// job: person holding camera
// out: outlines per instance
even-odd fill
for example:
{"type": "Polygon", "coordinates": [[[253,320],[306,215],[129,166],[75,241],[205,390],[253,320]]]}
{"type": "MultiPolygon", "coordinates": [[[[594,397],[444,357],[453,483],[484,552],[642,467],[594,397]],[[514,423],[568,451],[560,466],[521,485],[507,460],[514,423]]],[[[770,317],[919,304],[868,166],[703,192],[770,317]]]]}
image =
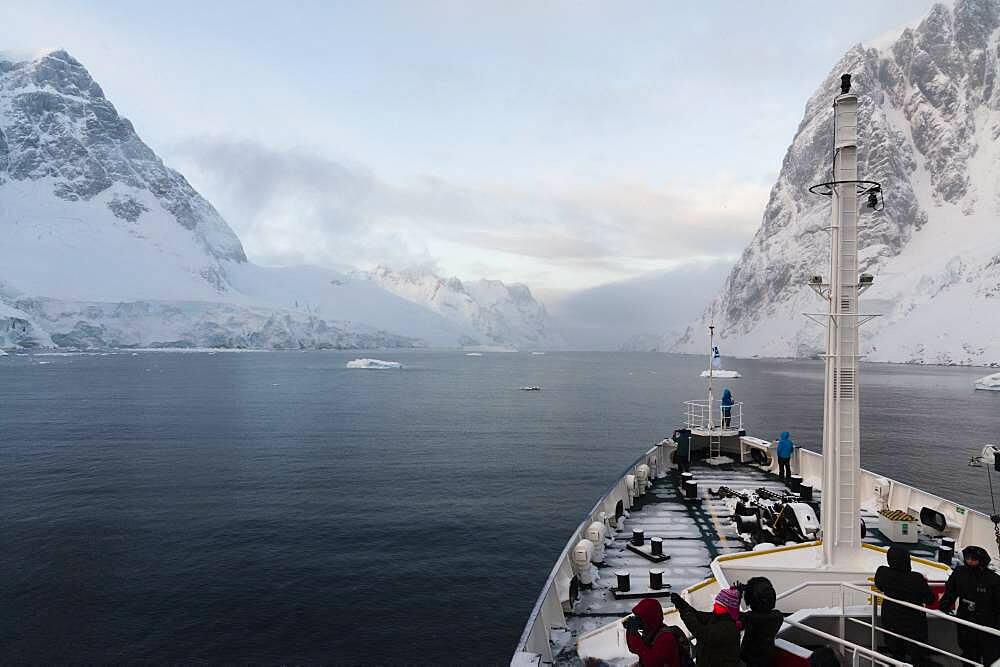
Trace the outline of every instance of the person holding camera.
{"type": "Polygon", "coordinates": [[[626,639],[629,650],[638,656],[641,667],[680,667],[680,659],[676,640],[672,632],[665,627],[663,621],[663,610],[659,602],[653,598],[644,598],[632,609],[632,615],[623,619],[622,623],[626,630],[626,639]]]}
{"type": "Polygon", "coordinates": [[[672,593],[670,599],[679,613],[686,628],[697,641],[695,649],[695,660],[699,667],[737,667],[740,663],[740,630],[739,617],[741,598],[741,592],[735,587],[720,590],[716,597],[712,611],[697,611],[677,593],[672,593]]]}

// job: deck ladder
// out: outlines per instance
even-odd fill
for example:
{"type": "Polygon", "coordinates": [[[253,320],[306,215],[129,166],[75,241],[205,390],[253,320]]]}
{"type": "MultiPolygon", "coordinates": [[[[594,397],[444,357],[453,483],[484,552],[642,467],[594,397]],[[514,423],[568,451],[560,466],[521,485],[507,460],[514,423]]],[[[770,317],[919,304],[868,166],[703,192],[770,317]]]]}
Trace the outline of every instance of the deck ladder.
{"type": "Polygon", "coordinates": [[[713,458],[721,456],[721,434],[715,429],[711,429],[709,436],[709,453],[711,458],[713,458]]]}

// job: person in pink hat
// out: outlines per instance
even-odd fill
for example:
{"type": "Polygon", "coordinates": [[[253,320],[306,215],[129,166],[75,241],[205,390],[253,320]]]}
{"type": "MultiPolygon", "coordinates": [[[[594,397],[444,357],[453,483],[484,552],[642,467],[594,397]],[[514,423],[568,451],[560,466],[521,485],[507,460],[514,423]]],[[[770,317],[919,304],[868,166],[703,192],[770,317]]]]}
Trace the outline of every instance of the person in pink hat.
{"type": "Polygon", "coordinates": [[[739,620],[741,593],[736,587],[721,590],[716,596],[712,611],[700,611],[695,609],[678,594],[673,593],[670,598],[688,630],[696,640],[696,661],[699,667],[737,667],[740,663],[740,631],[739,620]]]}

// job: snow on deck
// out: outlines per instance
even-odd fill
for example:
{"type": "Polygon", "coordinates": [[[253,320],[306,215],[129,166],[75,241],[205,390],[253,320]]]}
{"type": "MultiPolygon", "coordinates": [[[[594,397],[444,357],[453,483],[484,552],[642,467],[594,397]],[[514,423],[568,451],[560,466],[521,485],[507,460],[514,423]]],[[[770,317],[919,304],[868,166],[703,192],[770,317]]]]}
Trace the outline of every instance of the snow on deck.
{"type": "MultiPolygon", "coordinates": [[[[581,590],[579,599],[567,616],[567,622],[572,638],[567,637],[556,657],[556,663],[577,661],[575,637],[629,614],[639,598],[616,600],[610,589],[617,586],[616,569],[630,572],[631,591],[645,591],[649,587],[649,569],[662,569],[664,590],[677,592],[713,576],[709,565],[716,556],[748,550],[738,535],[725,500],[708,497],[708,489],[716,490],[723,485],[736,489],[755,489],[762,486],[776,490],[785,488],[776,477],[756,467],[739,465],[712,466],[695,463],[692,468],[698,487],[699,500],[685,500],[679,476],[674,470],[667,477],[656,480],[646,494],[635,501],[621,530],[615,532],[612,546],[606,547],[604,563],[598,567],[598,577],[590,590],[581,590]],[[643,528],[646,545],[653,536],[663,538],[663,551],[670,559],[657,564],[626,549],[635,528],[643,528]]],[[[659,599],[664,608],[671,607],[668,597],[659,599]]]]}
{"type": "MultiPolygon", "coordinates": [[[[756,466],[739,464],[715,465],[697,462],[691,466],[698,486],[698,500],[685,500],[678,471],[673,470],[664,478],[656,480],[646,494],[636,500],[624,521],[621,530],[615,531],[612,544],[606,547],[604,562],[597,569],[597,576],[591,589],[580,591],[578,600],[566,617],[568,631],[553,631],[552,639],[556,664],[577,663],[576,642],[581,634],[598,629],[628,614],[640,598],[617,600],[610,589],[618,585],[615,571],[629,571],[632,592],[648,590],[650,569],[662,569],[664,590],[679,592],[713,576],[710,563],[716,556],[747,551],[750,547],[737,533],[728,501],[711,497],[707,489],[716,490],[723,485],[738,491],[750,491],[762,487],[781,492],[788,489],[776,476],[756,466]],[[653,536],[663,538],[663,552],[671,558],[661,563],[653,563],[627,549],[633,529],[643,528],[646,545],[653,536]]],[[[867,526],[864,544],[882,547],[890,546],[888,539],[878,529],[878,515],[863,509],[861,515],[867,526]]],[[[916,557],[935,561],[937,544],[922,534],[918,543],[902,545],[916,557]]],[[[672,606],[668,597],[659,597],[666,610],[672,606]]],[[[819,491],[814,491],[814,500],[817,505],[821,499],[819,491]]]]}

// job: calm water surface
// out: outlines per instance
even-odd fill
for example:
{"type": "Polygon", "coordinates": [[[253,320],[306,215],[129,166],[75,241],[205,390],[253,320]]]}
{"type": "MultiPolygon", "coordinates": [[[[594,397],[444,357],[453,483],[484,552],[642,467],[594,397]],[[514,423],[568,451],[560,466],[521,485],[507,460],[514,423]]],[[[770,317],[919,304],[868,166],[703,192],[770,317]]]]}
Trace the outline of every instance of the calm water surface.
{"type": "MultiPolygon", "coordinates": [[[[679,424],[684,399],[702,398],[701,358],[631,353],[486,354],[480,357],[428,352],[380,353],[405,364],[403,371],[356,371],[343,368],[356,352],[7,356],[0,363],[0,659],[11,662],[506,663],[536,597],[564,543],[594,501],[636,456],[679,424]],[[541,392],[517,391],[530,383],[544,387],[541,392]]],[[[990,506],[984,470],[967,467],[968,458],[986,442],[1000,441],[996,424],[1000,394],[971,390],[982,369],[869,365],[862,368],[863,462],[866,467],[986,511],[990,506]]],[[[752,433],[770,438],[787,429],[799,444],[819,448],[823,370],[819,362],[749,360],[736,363],[745,377],[729,382],[752,433]]]]}

